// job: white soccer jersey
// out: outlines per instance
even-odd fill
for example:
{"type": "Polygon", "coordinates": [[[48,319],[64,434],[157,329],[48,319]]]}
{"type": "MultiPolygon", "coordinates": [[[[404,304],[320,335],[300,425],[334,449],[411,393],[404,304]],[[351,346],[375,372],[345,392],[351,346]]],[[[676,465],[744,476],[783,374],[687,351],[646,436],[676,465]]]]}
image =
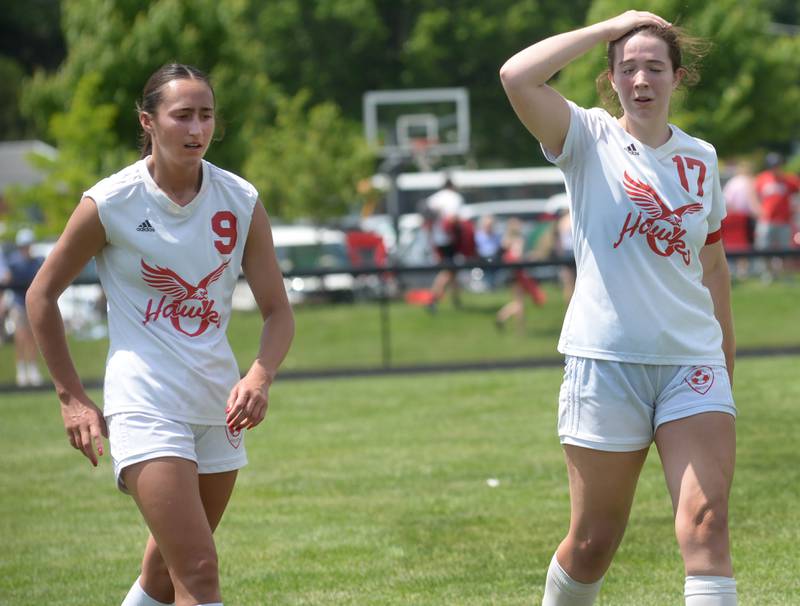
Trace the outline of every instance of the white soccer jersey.
{"type": "Polygon", "coordinates": [[[725,364],[721,348],[722,332],[714,315],[712,297],[702,283],[702,267],[698,255],[709,234],[718,231],[725,212],[714,147],[671,126],[672,137],[660,148],[650,148],[627,133],[611,115],[599,108],[586,110],[570,102],[570,124],[561,156],[554,157],[545,150],[547,158],[563,170],[569,195],[577,272],[576,289],[568,307],[558,347],[561,353],[584,357],[647,364],[725,364]]]}
{"type": "Polygon", "coordinates": [[[99,277],[107,297],[110,344],[104,386],[104,414],[136,411],[156,414],[177,420],[200,424],[223,425],[228,394],[239,378],[238,367],[225,335],[230,315],[232,292],[240,273],[243,252],[257,195],[255,188],[246,181],[203,160],[201,189],[193,200],[183,207],[172,202],[155,184],[143,159],[91,187],[85,194],[95,201],[108,243],[96,257],[99,277]]]}

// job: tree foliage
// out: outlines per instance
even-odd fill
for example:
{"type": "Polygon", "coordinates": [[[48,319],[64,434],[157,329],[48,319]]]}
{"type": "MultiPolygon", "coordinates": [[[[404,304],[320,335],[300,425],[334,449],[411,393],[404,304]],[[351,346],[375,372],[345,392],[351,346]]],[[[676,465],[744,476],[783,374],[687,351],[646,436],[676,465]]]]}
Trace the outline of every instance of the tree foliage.
{"type": "Polygon", "coordinates": [[[391,0],[320,0],[314,3],[295,0],[271,0],[253,13],[266,44],[266,70],[285,92],[293,94],[302,89],[310,90],[313,102],[335,101],[348,119],[361,121],[362,97],[366,91],[413,88],[468,87],[470,96],[473,142],[472,159],[482,164],[531,164],[536,149],[527,133],[519,126],[499,84],[498,71],[504,60],[520,49],[547,35],[575,27],[582,21],[590,0],[486,0],[479,2],[424,0],[414,2],[391,0]]]}
{"type": "Polygon", "coordinates": [[[312,218],[319,221],[341,216],[347,212],[356,200],[355,194],[359,177],[369,175],[374,165],[374,158],[359,129],[343,120],[339,108],[333,103],[322,103],[309,107],[309,95],[305,90],[292,97],[285,97],[279,100],[275,124],[256,137],[245,170],[259,190],[262,200],[269,211],[283,218],[312,218]]]}
{"type": "Polygon", "coordinates": [[[27,0],[23,2],[5,2],[0,13],[0,55],[12,59],[28,72],[37,67],[56,68],[61,61],[65,51],[63,38],[60,27],[60,0],[27,0]]]}
{"type": "MultiPolygon", "coordinates": [[[[95,103],[110,104],[119,109],[106,125],[118,148],[131,149],[138,136],[139,126],[134,106],[146,80],[160,65],[175,61],[193,64],[208,72],[214,84],[218,115],[217,139],[208,152],[209,160],[252,179],[257,185],[271,174],[259,168],[253,157],[270,157],[272,147],[260,148],[268,128],[272,139],[290,142],[298,133],[295,127],[301,120],[275,122],[283,95],[280,87],[270,83],[265,66],[265,48],[261,36],[253,26],[250,3],[241,0],[219,3],[213,0],[157,0],[143,7],[140,2],[132,0],[65,0],[63,25],[69,51],[67,60],[54,75],[37,73],[26,89],[24,102],[30,116],[43,130],[45,117],[65,111],[87,70],[97,74],[102,85],[95,90],[95,103]]],[[[335,149],[339,156],[354,155],[357,160],[346,165],[340,158],[329,158],[320,153],[293,158],[277,158],[290,164],[297,173],[338,174],[353,185],[347,190],[327,182],[319,185],[327,191],[327,207],[333,195],[341,196],[340,205],[353,200],[357,180],[372,171],[361,162],[362,147],[353,150],[335,149]],[[350,166],[358,167],[362,174],[348,175],[341,171],[350,166]],[[330,164],[330,169],[320,170],[322,164],[330,164]]],[[[303,103],[313,124],[342,136],[342,142],[354,140],[342,134],[352,126],[329,101],[320,105],[303,103]]],[[[284,154],[301,153],[301,147],[288,143],[284,154]]],[[[305,205],[305,209],[313,216],[318,209],[305,205]]],[[[274,181],[265,181],[269,191],[274,191],[274,181]]],[[[282,205],[287,211],[300,206],[282,205]]],[[[96,144],[102,145],[108,138],[99,138],[96,144]]],[[[304,142],[307,148],[315,141],[304,142]]]]}
{"type": "MultiPolygon", "coordinates": [[[[208,72],[215,85],[220,139],[209,149],[209,160],[241,174],[259,186],[272,212],[323,217],[356,201],[355,183],[378,167],[367,163],[356,133],[362,121],[362,96],[369,90],[463,86],[470,90],[472,151],[467,160],[484,167],[529,165],[544,162],[538,147],[513,114],[499,84],[498,69],[510,55],[538,40],[629,9],[622,0],[484,0],[473,2],[450,0],[225,0],[62,0],[61,24],[68,55],[56,72],[37,72],[23,87],[19,101],[31,128],[60,147],[67,144],[51,125],[53,114],[75,115],[82,78],[93,72],[98,80],[90,102],[116,108],[114,117],[88,117],[87,130],[95,134],[93,146],[108,145],[107,156],[118,158],[133,149],[139,130],[134,105],[149,74],[171,60],[193,64],[208,72]],[[97,131],[103,123],[109,133],[97,131]]],[[[673,121],[693,134],[713,142],[724,156],[797,137],[797,109],[800,105],[800,38],[777,35],[769,23],[773,15],[796,16],[796,3],[786,0],[723,1],[687,3],[682,0],[646,0],[640,8],[657,12],[715,43],[703,69],[703,81],[675,106],[673,121]]],[[[603,50],[599,47],[564,70],[554,83],[569,97],[584,105],[597,104],[592,80],[603,68],[603,50]]],[[[54,0],[33,0],[37,7],[52,7],[54,0]]],[[[16,8],[11,22],[25,22],[16,8]]],[[[4,72],[15,68],[6,62],[4,72]]]]}
{"type": "Polygon", "coordinates": [[[4,133],[2,138],[9,140],[22,139],[27,133],[29,128],[19,114],[18,108],[20,92],[20,85],[23,75],[22,67],[13,59],[0,55],[0,81],[4,85],[0,89],[0,133],[4,133]]]}
{"type": "Polygon", "coordinates": [[[48,234],[59,233],[85,190],[101,178],[118,170],[133,159],[134,153],[121,148],[111,127],[117,116],[118,108],[112,104],[98,102],[101,79],[97,73],[89,72],[78,81],[75,92],[67,111],[54,114],[51,119],[49,132],[58,149],[58,155],[54,158],[36,155],[30,159],[47,175],[42,183],[26,189],[13,189],[8,193],[11,204],[18,214],[32,215],[41,214],[43,220],[42,231],[48,234]]]}
{"type": "Polygon", "coordinates": [[[146,4],[133,0],[65,0],[63,9],[63,25],[68,48],[68,58],[54,75],[36,74],[23,101],[31,117],[39,121],[66,107],[78,81],[89,70],[100,75],[102,85],[98,92],[98,102],[115,104],[120,110],[112,126],[120,141],[132,146],[137,139],[139,127],[134,105],[149,75],[163,64],[176,61],[193,64],[207,72],[214,82],[218,109],[225,124],[224,136],[210,151],[208,158],[228,168],[239,169],[247,153],[247,133],[261,127],[267,118],[268,79],[261,68],[262,47],[244,14],[245,2],[235,1],[220,3],[213,0],[160,0],[146,4]]]}

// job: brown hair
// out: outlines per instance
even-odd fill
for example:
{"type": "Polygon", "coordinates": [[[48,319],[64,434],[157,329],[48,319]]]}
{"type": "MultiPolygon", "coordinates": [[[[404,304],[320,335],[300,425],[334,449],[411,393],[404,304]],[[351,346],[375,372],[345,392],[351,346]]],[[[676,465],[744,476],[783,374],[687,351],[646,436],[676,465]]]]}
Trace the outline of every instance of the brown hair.
{"type": "MultiPolygon", "coordinates": [[[[144,87],[141,100],[136,103],[137,112],[155,115],[163,97],[162,88],[172,80],[187,79],[200,80],[208,86],[214,97],[214,91],[209,78],[204,72],[190,65],[175,63],[171,63],[163,66],[151,75],[144,87]]],[[[142,130],[140,146],[142,159],[152,152],[152,142],[150,134],[142,130]]]]}
{"type": "Polygon", "coordinates": [[[690,36],[685,30],[678,26],[662,27],[654,25],[645,25],[634,28],[619,38],[608,43],[607,50],[607,68],[596,77],[596,86],[602,104],[613,112],[619,111],[621,107],[617,96],[613,89],[609,80],[609,74],[613,74],[616,58],[616,51],[619,44],[637,34],[643,33],[661,40],[666,44],[673,71],[683,70],[684,76],[681,81],[681,86],[693,86],[700,81],[699,65],[702,59],[710,49],[711,43],[707,40],[690,36]]]}

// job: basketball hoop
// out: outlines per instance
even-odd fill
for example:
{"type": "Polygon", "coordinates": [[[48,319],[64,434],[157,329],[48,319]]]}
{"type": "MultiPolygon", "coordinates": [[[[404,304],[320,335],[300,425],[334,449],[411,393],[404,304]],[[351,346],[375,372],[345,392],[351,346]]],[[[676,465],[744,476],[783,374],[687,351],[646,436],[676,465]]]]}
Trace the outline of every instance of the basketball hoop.
{"type": "Polygon", "coordinates": [[[435,161],[448,156],[467,154],[470,148],[469,94],[466,88],[432,88],[420,89],[369,91],[363,95],[363,109],[365,136],[368,142],[374,146],[381,157],[395,159],[421,162],[430,166],[432,157],[435,161]]]}

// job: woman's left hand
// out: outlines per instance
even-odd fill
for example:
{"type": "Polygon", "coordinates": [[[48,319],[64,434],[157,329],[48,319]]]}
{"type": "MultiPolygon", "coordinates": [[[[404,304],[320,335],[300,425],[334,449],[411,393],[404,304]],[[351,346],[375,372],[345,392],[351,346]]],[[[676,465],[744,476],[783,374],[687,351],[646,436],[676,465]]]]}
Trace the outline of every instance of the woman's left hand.
{"type": "Polygon", "coordinates": [[[270,375],[256,363],[240,381],[233,387],[227,402],[226,415],[226,423],[229,429],[233,432],[254,427],[264,420],[268,406],[268,392],[272,379],[270,375]]]}

